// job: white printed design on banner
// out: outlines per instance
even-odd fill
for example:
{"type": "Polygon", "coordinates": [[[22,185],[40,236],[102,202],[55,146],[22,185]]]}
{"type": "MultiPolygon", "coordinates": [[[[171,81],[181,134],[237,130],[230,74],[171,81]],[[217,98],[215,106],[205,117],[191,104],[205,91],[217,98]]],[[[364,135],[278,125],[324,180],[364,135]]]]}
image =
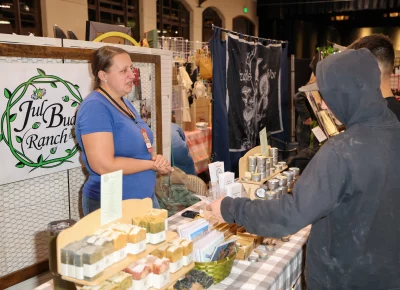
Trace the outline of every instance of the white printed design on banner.
{"type": "Polygon", "coordinates": [[[75,140],[73,128],[76,120],[76,114],[78,106],[89,93],[92,81],[87,64],[32,64],[8,63],[3,65],[3,69],[0,73],[0,91],[4,93],[0,98],[0,157],[5,163],[4,174],[0,174],[0,184],[9,183],[52,173],[81,166],[79,162],[79,147],[75,140]]]}

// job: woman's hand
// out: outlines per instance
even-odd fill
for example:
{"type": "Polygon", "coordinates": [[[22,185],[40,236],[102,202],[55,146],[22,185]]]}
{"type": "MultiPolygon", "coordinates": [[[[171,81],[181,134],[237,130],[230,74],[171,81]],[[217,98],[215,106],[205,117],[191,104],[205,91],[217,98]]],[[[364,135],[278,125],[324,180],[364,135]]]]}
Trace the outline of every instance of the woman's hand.
{"type": "Polygon", "coordinates": [[[167,167],[161,168],[156,171],[162,175],[166,175],[174,171],[173,167],[169,166],[167,167]]]}
{"type": "Polygon", "coordinates": [[[157,156],[153,156],[152,160],[154,161],[154,165],[153,166],[155,171],[156,171],[163,175],[168,174],[171,172],[175,171],[174,170],[171,166],[168,160],[167,160],[161,155],[155,155],[157,156]]]}
{"type": "Polygon", "coordinates": [[[154,166],[159,169],[159,168],[163,168],[169,166],[171,166],[170,165],[169,161],[164,158],[164,156],[158,154],[158,155],[153,156],[152,159],[154,162],[154,166]]]}

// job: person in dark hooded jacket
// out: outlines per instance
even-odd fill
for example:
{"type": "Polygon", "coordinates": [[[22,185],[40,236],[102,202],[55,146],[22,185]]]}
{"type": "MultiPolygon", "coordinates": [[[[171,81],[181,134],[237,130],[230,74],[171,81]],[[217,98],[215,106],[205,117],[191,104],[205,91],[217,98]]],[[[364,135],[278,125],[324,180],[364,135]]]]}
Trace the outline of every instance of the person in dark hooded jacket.
{"type": "Polygon", "coordinates": [[[309,290],[333,290],[346,289],[359,290],[400,289],[400,244],[397,239],[400,235],[400,180],[398,176],[400,169],[400,124],[394,114],[389,110],[380,90],[380,71],[375,57],[366,49],[360,49],[334,54],[320,62],[317,67],[317,88],[334,115],[346,126],[346,131],[329,139],[313,158],[300,177],[293,190],[293,195],[285,194],[278,200],[252,200],[245,198],[227,198],[219,199],[208,206],[214,216],[229,223],[236,223],[245,227],[248,232],[267,237],[281,237],[295,233],[307,225],[312,224],[306,255],[306,282],[309,290]]]}

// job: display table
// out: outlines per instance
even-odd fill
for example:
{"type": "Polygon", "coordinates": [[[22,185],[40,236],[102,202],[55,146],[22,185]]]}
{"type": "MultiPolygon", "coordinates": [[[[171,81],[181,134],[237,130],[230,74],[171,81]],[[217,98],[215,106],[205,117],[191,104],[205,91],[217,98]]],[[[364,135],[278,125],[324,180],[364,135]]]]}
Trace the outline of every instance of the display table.
{"type": "MultiPolygon", "coordinates": [[[[288,290],[292,289],[301,290],[301,285],[300,276],[302,275],[303,255],[303,247],[307,240],[311,227],[312,226],[308,226],[297,233],[291,236],[290,241],[285,243],[277,240],[274,253],[273,251],[267,260],[255,263],[251,263],[246,261],[235,261],[230,276],[218,284],[214,285],[209,289],[216,289],[267,290],[273,290],[277,289],[288,290]]],[[[172,216],[168,219],[169,230],[174,231],[178,225],[188,222],[190,219],[181,216],[182,211],[172,216]]],[[[193,206],[184,210],[190,210],[199,211],[205,208],[206,202],[199,202],[193,206]]],[[[53,283],[50,281],[34,289],[37,290],[53,290],[53,283]]],[[[261,245],[259,250],[265,250],[261,245]]]]}
{"type": "MultiPolygon", "coordinates": [[[[210,290],[218,289],[241,290],[273,290],[277,289],[288,290],[293,289],[297,290],[302,289],[300,276],[302,275],[303,255],[304,255],[303,248],[308,238],[310,232],[311,226],[307,226],[291,237],[289,242],[283,242],[277,240],[274,253],[273,251],[267,260],[254,263],[236,260],[234,263],[231,274],[224,280],[218,284],[213,285],[210,290]]],[[[169,218],[169,230],[174,231],[178,225],[188,222],[188,218],[181,217],[182,212],[174,215],[169,218]]],[[[199,211],[205,208],[206,202],[200,202],[185,210],[199,211]]],[[[265,250],[264,246],[259,246],[258,250],[265,250]]]]}
{"type": "Polygon", "coordinates": [[[196,171],[197,174],[201,173],[207,170],[211,153],[212,147],[212,130],[209,126],[208,128],[201,130],[189,131],[185,131],[186,141],[188,145],[189,151],[193,159],[196,171]]]}

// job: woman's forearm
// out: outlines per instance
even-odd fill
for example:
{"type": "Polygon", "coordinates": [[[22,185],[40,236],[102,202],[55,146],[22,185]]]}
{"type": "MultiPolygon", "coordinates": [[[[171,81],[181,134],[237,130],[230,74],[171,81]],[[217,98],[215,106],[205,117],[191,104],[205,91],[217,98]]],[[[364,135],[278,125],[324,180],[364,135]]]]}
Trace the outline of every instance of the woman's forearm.
{"type": "Polygon", "coordinates": [[[109,162],[105,162],[96,166],[96,168],[92,168],[96,173],[100,175],[120,170],[123,170],[123,174],[126,175],[132,174],[148,170],[157,170],[154,166],[154,161],[150,160],[143,160],[125,157],[115,157],[109,162]]]}

